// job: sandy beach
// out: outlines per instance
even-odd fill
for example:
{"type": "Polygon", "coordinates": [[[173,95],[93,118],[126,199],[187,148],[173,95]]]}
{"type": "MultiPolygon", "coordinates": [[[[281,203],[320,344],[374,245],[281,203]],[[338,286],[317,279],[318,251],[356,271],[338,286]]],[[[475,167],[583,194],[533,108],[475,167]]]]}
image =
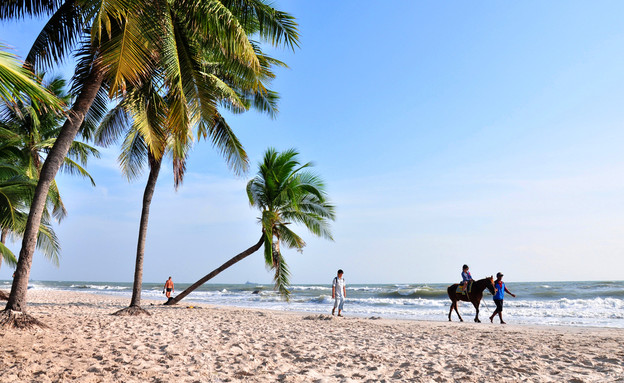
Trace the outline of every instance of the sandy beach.
{"type": "Polygon", "coordinates": [[[0,382],[276,382],[372,382],[395,381],[418,382],[478,382],[498,380],[504,382],[624,382],[624,329],[526,326],[448,322],[403,321],[373,318],[335,318],[330,316],[218,307],[208,305],[167,307],[156,301],[144,301],[143,306],[153,315],[140,317],[120,317],[109,315],[128,304],[128,300],[104,295],[51,291],[29,291],[29,312],[48,325],[48,329],[21,331],[0,330],[0,382]]]}

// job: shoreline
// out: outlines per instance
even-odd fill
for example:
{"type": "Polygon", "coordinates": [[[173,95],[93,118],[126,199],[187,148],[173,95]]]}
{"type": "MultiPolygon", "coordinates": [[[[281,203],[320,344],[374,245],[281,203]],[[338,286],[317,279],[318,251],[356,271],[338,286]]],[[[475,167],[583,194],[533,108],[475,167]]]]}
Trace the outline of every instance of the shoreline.
{"type": "Polygon", "coordinates": [[[330,315],[183,303],[176,306],[163,306],[162,301],[142,300],[143,306],[152,316],[122,317],[109,315],[128,305],[129,299],[103,294],[29,290],[28,312],[51,328],[23,331],[0,330],[0,381],[9,383],[73,381],[88,382],[240,382],[350,382],[354,381],[475,382],[497,379],[503,382],[528,381],[543,382],[568,381],[579,382],[624,381],[624,329],[589,327],[544,326],[392,319],[337,318],[330,315]]]}
{"type": "MultiPolygon", "coordinates": [[[[171,307],[202,306],[213,308],[236,309],[255,311],[265,311],[280,314],[289,314],[302,316],[331,314],[331,304],[328,304],[326,312],[276,309],[230,304],[208,303],[195,300],[188,297],[176,306],[167,306],[171,307]]],[[[599,329],[624,331],[623,327],[591,325],[557,324],[513,323],[513,315],[511,315],[512,320],[508,320],[504,327],[514,327],[544,329],[552,328],[559,329],[569,329],[573,331],[576,329],[599,329]]],[[[122,297],[117,294],[106,290],[92,291],[72,291],[48,289],[50,290],[28,289],[29,295],[32,291],[35,294],[44,292],[48,293],[73,294],[89,296],[100,296],[119,301],[121,305],[120,309],[126,307],[130,301],[130,295],[127,297],[122,297]]],[[[350,314],[347,309],[345,316],[350,318],[367,320],[371,319],[385,321],[412,322],[435,323],[450,323],[446,318],[446,313],[440,320],[398,317],[385,317],[378,315],[367,315],[350,314]]],[[[459,323],[480,325],[500,325],[497,322],[498,318],[494,318],[494,323],[487,323],[489,311],[486,309],[482,309],[480,315],[481,323],[473,323],[474,311],[463,311],[464,322],[460,322],[455,313],[452,314],[452,323],[459,323]]],[[[147,302],[152,306],[164,306],[165,299],[141,298],[143,305],[147,302]]],[[[6,300],[0,300],[0,305],[5,304],[6,300]]],[[[0,290],[0,292],[6,292],[8,298],[9,291],[0,290]]],[[[468,310],[472,310],[472,307],[467,306],[468,310]]]]}

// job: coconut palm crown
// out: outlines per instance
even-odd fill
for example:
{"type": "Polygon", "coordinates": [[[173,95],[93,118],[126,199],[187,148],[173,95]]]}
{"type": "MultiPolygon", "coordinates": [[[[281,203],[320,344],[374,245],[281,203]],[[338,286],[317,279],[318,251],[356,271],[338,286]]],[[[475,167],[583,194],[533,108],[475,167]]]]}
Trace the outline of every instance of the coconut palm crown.
{"type": "Polygon", "coordinates": [[[304,240],[291,229],[290,224],[299,224],[304,226],[312,233],[320,237],[333,240],[330,228],[329,221],[335,219],[335,207],[328,202],[323,181],[316,175],[306,170],[312,163],[301,164],[297,158],[299,154],[296,150],[292,149],[280,153],[271,147],[266,153],[257,174],[247,185],[247,192],[250,205],[257,208],[261,211],[261,215],[258,219],[261,225],[264,239],[264,255],[267,268],[274,271],[274,279],[275,287],[283,297],[288,298],[289,294],[289,271],[280,250],[280,244],[302,251],[306,244],[304,240]]]}

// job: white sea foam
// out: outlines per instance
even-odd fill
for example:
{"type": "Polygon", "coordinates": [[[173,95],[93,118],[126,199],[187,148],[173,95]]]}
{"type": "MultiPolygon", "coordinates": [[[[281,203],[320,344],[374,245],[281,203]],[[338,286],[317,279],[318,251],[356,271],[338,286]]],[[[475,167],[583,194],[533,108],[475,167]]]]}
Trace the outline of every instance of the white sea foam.
{"type": "Polygon", "coordinates": [[[291,286],[290,290],[297,291],[320,291],[331,290],[331,286],[300,286],[294,285],[296,286],[291,286]]]}

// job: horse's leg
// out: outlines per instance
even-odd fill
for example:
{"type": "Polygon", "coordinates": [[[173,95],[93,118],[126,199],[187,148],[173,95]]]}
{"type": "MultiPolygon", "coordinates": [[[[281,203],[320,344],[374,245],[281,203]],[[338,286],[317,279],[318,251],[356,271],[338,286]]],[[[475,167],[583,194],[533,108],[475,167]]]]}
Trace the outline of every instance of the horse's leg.
{"type": "Polygon", "coordinates": [[[451,316],[455,302],[453,301],[451,301],[451,304],[448,316],[449,321],[452,321],[451,316]]]}
{"type": "Polygon", "coordinates": [[[458,306],[458,301],[455,301],[454,303],[454,307],[456,312],[458,316],[460,321],[463,322],[463,320],[460,314],[459,315],[458,306]]]}
{"type": "Polygon", "coordinates": [[[479,311],[480,299],[476,301],[474,301],[472,302],[474,307],[475,307],[476,311],[476,315],[474,321],[478,323],[482,323],[481,322],[478,317],[479,315],[479,311]]]}

